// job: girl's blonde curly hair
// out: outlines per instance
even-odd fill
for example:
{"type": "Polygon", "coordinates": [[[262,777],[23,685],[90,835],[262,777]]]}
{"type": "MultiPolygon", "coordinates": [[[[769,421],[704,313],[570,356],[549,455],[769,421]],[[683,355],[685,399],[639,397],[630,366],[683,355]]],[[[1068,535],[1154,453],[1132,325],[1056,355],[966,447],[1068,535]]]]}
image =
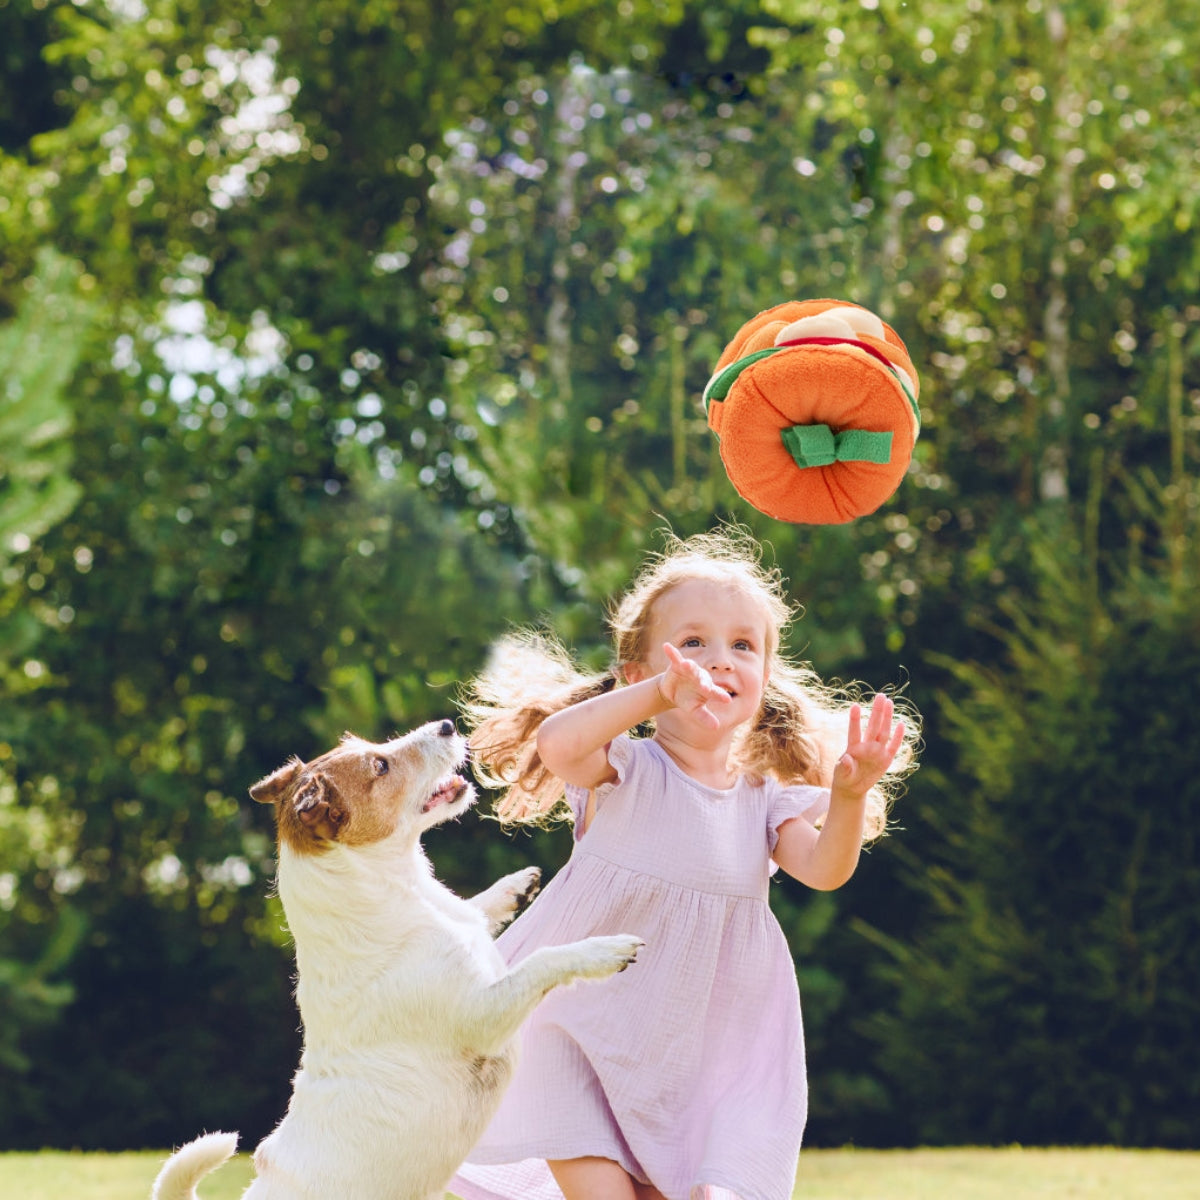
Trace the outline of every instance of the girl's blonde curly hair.
{"type": "MultiPolygon", "coordinates": [[[[504,637],[497,643],[483,672],[468,685],[464,708],[469,724],[472,759],[481,782],[502,792],[495,809],[502,823],[537,824],[565,813],[563,782],[545,769],[536,749],[537,728],[550,714],[618,687],[627,665],[647,659],[653,606],[666,592],[683,582],[701,578],[742,589],[749,600],[760,605],[766,618],[768,679],[758,714],[736,736],[731,766],[752,777],[770,776],[781,782],[831,786],[835,762],[845,750],[850,705],[870,698],[861,685],[827,686],[810,666],[792,663],[780,654],[781,639],[793,615],[779,570],[763,566],[760,546],[740,528],[724,528],[684,539],[669,534],[665,550],[649,557],[626,593],[611,608],[608,621],[613,636],[613,662],[609,672],[584,675],[561,644],[547,635],[525,631],[504,637]]],[[[919,727],[916,711],[905,705],[905,743],[885,778],[869,794],[863,840],[870,841],[886,832],[888,811],[903,777],[914,769],[919,727]]]]}

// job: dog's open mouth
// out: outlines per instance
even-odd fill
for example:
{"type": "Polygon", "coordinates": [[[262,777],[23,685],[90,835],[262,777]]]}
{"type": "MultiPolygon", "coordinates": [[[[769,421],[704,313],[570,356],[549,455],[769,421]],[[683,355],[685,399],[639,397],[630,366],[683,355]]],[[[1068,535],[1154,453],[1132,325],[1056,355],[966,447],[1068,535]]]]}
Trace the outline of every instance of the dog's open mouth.
{"type": "Polygon", "coordinates": [[[456,774],[440,782],[423,806],[422,811],[429,812],[439,806],[453,803],[461,797],[468,785],[462,777],[456,774]]]}

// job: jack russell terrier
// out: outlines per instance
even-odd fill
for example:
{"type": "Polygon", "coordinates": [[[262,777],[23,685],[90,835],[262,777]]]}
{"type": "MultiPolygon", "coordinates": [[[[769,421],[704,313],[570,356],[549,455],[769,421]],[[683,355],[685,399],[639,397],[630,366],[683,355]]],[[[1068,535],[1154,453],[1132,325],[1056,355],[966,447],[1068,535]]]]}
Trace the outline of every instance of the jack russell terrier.
{"type": "MultiPolygon", "coordinates": [[[[490,1121],[514,1068],[516,1031],[548,990],[574,980],[606,978],[632,962],[643,942],[632,935],[603,936],[537,950],[510,969],[491,938],[538,889],[539,871],[532,867],[505,877],[471,900],[460,898],[436,880],[418,839],[426,829],[466,812],[476,799],[473,787],[456,772],[466,758],[466,743],[450,721],[438,721],[380,745],[347,735],[338,747],[306,764],[295,758],[249,790],[255,800],[274,805],[278,836],[278,890],[295,944],[304,1047],[286,1116],[254,1153],[255,1178],[242,1200],[442,1200],[446,1184],[490,1121]]],[[[237,1134],[212,1132],[185,1145],[165,1163],[154,1185],[152,1200],[196,1200],[196,1182],[235,1153],[237,1134]]]]}

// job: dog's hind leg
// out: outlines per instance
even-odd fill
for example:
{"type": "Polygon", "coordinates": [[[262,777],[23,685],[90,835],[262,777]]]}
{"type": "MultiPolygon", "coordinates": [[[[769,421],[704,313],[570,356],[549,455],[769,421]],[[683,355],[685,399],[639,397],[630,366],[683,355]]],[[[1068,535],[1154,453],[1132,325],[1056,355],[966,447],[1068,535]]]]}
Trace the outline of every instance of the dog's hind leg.
{"type": "Polygon", "coordinates": [[[469,902],[482,910],[488,919],[491,934],[495,935],[533,899],[540,887],[541,870],[535,865],[503,877],[484,891],[471,898],[469,902]]]}
{"type": "Polygon", "coordinates": [[[632,934],[593,937],[563,945],[541,947],[519,962],[503,977],[472,997],[462,1010],[472,1042],[484,1054],[496,1054],[517,1031],[539,1001],[554,987],[584,979],[603,979],[623,970],[634,961],[644,941],[632,934]]]}

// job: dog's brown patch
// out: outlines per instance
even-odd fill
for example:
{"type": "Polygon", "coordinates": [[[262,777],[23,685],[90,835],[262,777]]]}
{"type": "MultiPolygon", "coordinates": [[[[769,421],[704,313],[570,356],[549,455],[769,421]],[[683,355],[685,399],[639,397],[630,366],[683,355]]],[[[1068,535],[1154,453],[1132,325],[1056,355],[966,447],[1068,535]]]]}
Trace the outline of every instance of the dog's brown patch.
{"type": "Polygon", "coordinates": [[[323,850],[336,839],[349,817],[349,813],[331,776],[323,772],[310,775],[306,772],[300,776],[289,803],[281,806],[278,810],[280,832],[296,848],[323,850]]]}
{"type": "Polygon", "coordinates": [[[347,819],[347,809],[340,801],[338,790],[331,777],[323,771],[314,771],[298,759],[294,759],[250,789],[251,797],[257,801],[274,805],[279,838],[299,853],[319,853],[328,848],[347,819]]]}
{"type": "MultiPolygon", "coordinates": [[[[320,854],[336,842],[348,845],[367,845],[384,839],[395,832],[405,804],[424,811],[459,798],[468,785],[456,776],[449,776],[429,795],[413,794],[410,782],[428,775],[427,752],[421,741],[407,738],[376,746],[347,733],[337,747],[306,764],[296,758],[249,789],[253,800],[274,805],[279,839],[300,854],[320,854]]],[[[454,730],[448,721],[441,728],[447,737],[454,730]]]]}
{"type": "Polygon", "coordinates": [[[481,1055],[473,1055],[468,1057],[468,1066],[474,1086],[486,1092],[491,1092],[502,1086],[507,1082],[512,1070],[511,1060],[505,1056],[493,1057],[481,1055]]]}

